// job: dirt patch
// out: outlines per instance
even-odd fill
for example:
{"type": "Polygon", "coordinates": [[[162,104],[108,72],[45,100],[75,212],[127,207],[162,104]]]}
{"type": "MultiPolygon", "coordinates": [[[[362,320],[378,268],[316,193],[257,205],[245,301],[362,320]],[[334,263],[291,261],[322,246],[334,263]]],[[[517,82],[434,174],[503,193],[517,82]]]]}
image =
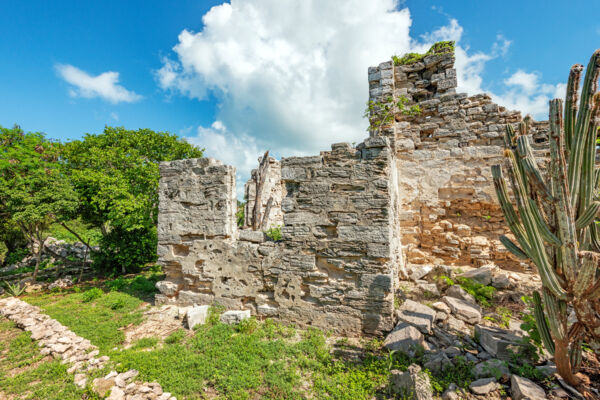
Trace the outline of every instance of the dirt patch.
{"type": "Polygon", "coordinates": [[[141,324],[135,325],[131,324],[123,328],[125,336],[124,348],[129,348],[132,343],[140,339],[149,337],[153,338],[157,338],[162,341],[174,332],[183,327],[183,322],[178,315],[178,306],[168,305],[160,307],[152,307],[143,313],[144,320],[141,324]]]}

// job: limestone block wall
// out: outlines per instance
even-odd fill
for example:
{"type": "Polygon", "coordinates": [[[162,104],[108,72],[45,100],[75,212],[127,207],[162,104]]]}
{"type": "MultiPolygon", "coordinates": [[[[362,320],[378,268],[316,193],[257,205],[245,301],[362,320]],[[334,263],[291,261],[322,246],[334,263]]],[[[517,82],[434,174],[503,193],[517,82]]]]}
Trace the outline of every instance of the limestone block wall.
{"type": "Polygon", "coordinates": [[[230,309],[248,309],[260,317],[271,317],[302,326],[310,325],[351,335],[362,333],[376,334],[388,331],[393,327],[393,306],[398,270],[402,265],[398,218],[398,185],[393,151],[387,138],[371,138],[354,148],[348,144],[333,144],[332,150],[313,157],[292,157],[282,159],[280,168],[282,193],[281,207],[283,240],[279,242],[266,241],[262,232],[236,229],[234,212],[235,170],[212,159],[187,160],[161,163],[158,260],[165,270],[167,279],[157,284],[161,294],[156,297],[157,303],[198,304],[220,304],[230,309]]]}
{"type": "MultiPolygon", "coordinates": [[[[407,65],[394,65],[391,60],[369,69],[370,100],[383,103],[391,95],[396,102],[403,96],[410,105],[418,104],[422,112],[412,117],[396,109],[394,121],[383,129],[372,132],[372,136],[388,136],[394,143],[399,184],[402,236],[408,264],[423,264],[440,263],[460,265],[480,265],[493,261],[506,268],[518,268],[519,262],[509,254],[499,242],[499,236],[508,232],[502,213],[497,203],[491,177],[490,165],[502,163],[503,135],[506,124],[518,124],[522,119],[520,113],[497,106],[487,94],[469,96],[456,92],[457,80],[453,52],[428,55],[418,62],[407,65]]],[[[547,139],[548,123],[531,121],[532,143],[544,143],[547,139]]]]}

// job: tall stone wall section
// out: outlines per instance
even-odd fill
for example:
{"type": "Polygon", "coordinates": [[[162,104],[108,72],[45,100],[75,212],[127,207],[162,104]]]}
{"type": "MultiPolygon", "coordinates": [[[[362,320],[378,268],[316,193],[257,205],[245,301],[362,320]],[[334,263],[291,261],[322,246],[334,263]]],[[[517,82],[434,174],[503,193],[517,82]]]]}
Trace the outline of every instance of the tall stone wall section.
{"type": "MultiPolygon", "coordinates": [[[[386,136],[395,142],[397,170],[399,178],[402,238],[409,269],[417,269],[424,264],[480,265],[492,261],[506,268],[518,268],[519,262],[508,253],[498,240],[499,235],[509,233],[496,199],[490,169],[490,165],[503,163],[503,136],[506,124],[517,124],[522,120],[520,112],[507,110],[495,104],[487,94],[470,96],[456,92],[457,80],[453,52],[442,54],[432,54],[411,65],[395,65],[391,60],[369,69],[370,101],[383,102],[392,96],[395,102],[404,96],[410,105],[418,105],[422,111],[419,115],[411,116],[396,109],[394,121],[383,129],[371,133],[375,136],[386,136]]],[[[548,123],[531,121],[532,143],[544,143],[547,139],[548,123]]]]}
{"type": "Polygon", "coordinates": [[[212,159],[185,160],[161,163],[159,191],[159,262],[165,269],[167,279],[156,284],[162,293],[156,297],[157,303],[198,304],[220,304],[229,309],[249,309],[258,317],[271,317],[303,326],[311,325],[350,335],[365,333],[376,334],[388,331],[393,327],[393,306],[398,270],[402,265],[398,218],[398,185],[393,151],[387,138],[371,138],[354,148],[346,143],[333,145],[332,150],[313,157],[293,157],[281,159],[281,172],[282,197],[280,211],[283,218],[283,240],[279,242],[268,241],[262,232],[236,229],[235,221],[235,170],[212,159]]]}

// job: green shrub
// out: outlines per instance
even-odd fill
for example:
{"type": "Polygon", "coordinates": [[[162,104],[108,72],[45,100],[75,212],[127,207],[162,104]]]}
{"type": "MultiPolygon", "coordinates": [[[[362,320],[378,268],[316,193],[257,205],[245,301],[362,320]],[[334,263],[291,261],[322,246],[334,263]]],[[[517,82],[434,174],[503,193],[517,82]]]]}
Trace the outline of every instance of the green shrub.
{"type": "Polygon", "coordinates": [[[115,227],[105,236],[100,239],[100,251],[92,253],[92,257],[95,267],[104,271],[116,273],[129,272],[137,272],[144,265],[155,262],[157,258],[156,250],[157,244],[157,232],[155,226],[148,228],[143,228],[128,230],[115,227]]]}
{"type": "Polygon", "coordinates": [[[156,346],[158,342],[158,338],[150,337],[146,337],[138,340],[133,343],[131,347],[133,349],[141,349],[152,348],[156,346]]]}
{"type": "Polygon", "coordinates": [[[88,290],[83,293],[82,298],[84,302],[90,302],[101,297],[105,293],[100,289],[96,287],[95,287],[88,290]]]}
{"type": "Polygon", "coordinates": [[[462,277],[458,277],[457,280],[459,284],[463,289],[474,297],[482,306],[487,307],[491,306],[490,300],[491,301],[496,290],[493,286],[487,286],[476,282],[469,278],[462,277]]]}
{"type": "Polygon", "coordinates": [[[265,232],[266,236],[272,240],[276,242],[281,241],[282,239],[281,226],[277,226],[279,227],[272,227],[266,231],[265,232]]]}
{"type": "Polygon", "coordinates": [[[19,262],[32,253],[28,247],[23,247],[21,248],[15,249],[15,250],[7,254],[5,260],[5,264],[8,265],[15,264],[19,262]]]}
{"type": "Polygon", "coordinates": [[[165,339],[165,343],[170,344],[175,344],[179,343],[184,339],[186,335],[186,331],[185,330],[180,328],[174,332],[166,338],[165,339]]]}

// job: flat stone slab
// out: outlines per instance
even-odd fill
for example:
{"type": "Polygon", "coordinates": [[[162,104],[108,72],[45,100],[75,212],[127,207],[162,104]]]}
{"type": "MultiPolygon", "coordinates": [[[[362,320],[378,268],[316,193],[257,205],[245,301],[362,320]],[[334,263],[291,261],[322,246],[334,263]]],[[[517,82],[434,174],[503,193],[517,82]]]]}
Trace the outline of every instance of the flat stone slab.
{"type": "Polygon", "coordinates": [[[408,323],[416,327],[420,331],[425,334],[431,334],[431,328],[436,316],[436,311],[426,305],[407,299],[396,312],[396,314],[400,320],[408,323]]]}
{"type": "Polygon", "coordinates": [[[493,267],[489,266],[484,266],[479,268],[468,271],[460,275],[460,277],[468,278],[474,281],[483,285],[488,285],[492,283],[493,275],[493,267]]]}
{"type": "Polygon", "coordinates": [[[417,348],[424,345],[424,336],[417,328],[405,322],[401,322],[395,327],[393,331],[388,334],[384,342],[384,347],[391,351],[399,351],[411,356],[416,353],[417,348]]]}
{"type": "Polygon", "coordinates": [[[543,389],[539,386],[530,380],[526,378],[515,375],[511,376],[511,392],[513,400],[523,400],[528,399],[543,400],[547,398],[545,393],[543,389]]]}
{"type": "Polygon", "coordinates": [[[514,353],[519,353],[522,349],[521,337],[508,330],[494,327],[488,327],[480,325],[475,325],[475,335],[478,339],[482,347],[492,356],[502,360],[510,360],[514,353]]]}
{"type": "Polygon", "coordinates": [[[203,305],[201,306],[195,306],[188,309],[186,314],[187,324],[189,329],[194,329],[195,326],[200,325],[204,325],[208,317],[209,307],[208,305],[203,305]]]}
{"type": "Polygon", "coordinates": [[[476,379],[486,378],[490,377],[494,377],[498,379],[502,379],[503,382],[508,380],[511,375],[507,362],[497,359],[490,359],[479,363],[474,366],[473,370],[473,374],[476,379]]]}
{"type": "Polygon", "coordinates": [[[474,381],[469,385],[469,389],[474,393],[480,395],[484,395],[489,393],[498,389],[498,384],[495,378],[484,378],[474,381]]]}
{"type": "Polygon", "coordinates": [[[480,308],[464,300],[455,298],[453,297],[445,296],[441,299],[445,303],[450,307],[452,313],[458,318],[468,323],[472,324],[476,324],[480,322],[482,316],[481,315],[480,308]]]}

